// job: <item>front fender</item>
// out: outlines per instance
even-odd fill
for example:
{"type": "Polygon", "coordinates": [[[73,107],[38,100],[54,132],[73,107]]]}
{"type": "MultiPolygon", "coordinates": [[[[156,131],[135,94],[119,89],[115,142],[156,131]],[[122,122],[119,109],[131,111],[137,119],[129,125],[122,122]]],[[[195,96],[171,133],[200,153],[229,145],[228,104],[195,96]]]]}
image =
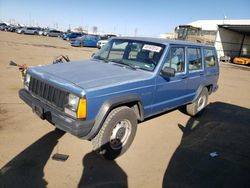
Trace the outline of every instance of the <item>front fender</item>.
{"type": "Polygon", "coordinates": [[[143,120],[144,118],[144,112],[143,105],[141,101],[139,96],[135,95],[124,95],[126,96],[113,97],[104,102],[96,116],[95,121],[95,123],[92,129],[88,135],[82,138],[90,140],[96,136],[106,118],[110,112],[110,111],[119,106],[120,106],[135,102],[135,103],[139,104],[140,118],[141,116],[140,120],[143,120]]]}

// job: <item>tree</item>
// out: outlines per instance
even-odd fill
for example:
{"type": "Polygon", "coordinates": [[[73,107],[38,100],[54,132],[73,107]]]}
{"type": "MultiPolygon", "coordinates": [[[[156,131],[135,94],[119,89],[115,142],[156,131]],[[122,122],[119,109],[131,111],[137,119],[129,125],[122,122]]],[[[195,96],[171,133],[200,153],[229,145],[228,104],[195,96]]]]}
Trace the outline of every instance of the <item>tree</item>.
{"type": "Polygon", "coordinates": [[[78,26],[80,27],[74,29],[78,32],[83,32],[83,27],[82,26],[78,26]]]}
{"type": "Polygon", "coordinates": [[[93,29],[93,33],[97,33],[98,29],[98,27],[97,26],[93,26],[92,31],[93,29]]]}

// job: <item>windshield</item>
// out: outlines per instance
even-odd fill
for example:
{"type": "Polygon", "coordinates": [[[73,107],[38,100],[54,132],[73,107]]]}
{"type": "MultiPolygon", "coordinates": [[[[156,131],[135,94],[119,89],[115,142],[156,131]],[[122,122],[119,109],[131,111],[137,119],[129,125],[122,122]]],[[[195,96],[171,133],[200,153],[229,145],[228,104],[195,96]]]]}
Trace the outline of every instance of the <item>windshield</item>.
{"type": "Polygon", "coordinates": [[[148,71],[154,71],[154,70],[158,63],[164,50],[165,46],[165,45],[161,44],[142,41],[137,40],[125,39],[111,39],[104,47],[93,56],[93,59],[105,60],[103,61],[107,62],[111,62],[122,65],[123,66],[127,66],[134,69],[142,69],[148,71]]]}

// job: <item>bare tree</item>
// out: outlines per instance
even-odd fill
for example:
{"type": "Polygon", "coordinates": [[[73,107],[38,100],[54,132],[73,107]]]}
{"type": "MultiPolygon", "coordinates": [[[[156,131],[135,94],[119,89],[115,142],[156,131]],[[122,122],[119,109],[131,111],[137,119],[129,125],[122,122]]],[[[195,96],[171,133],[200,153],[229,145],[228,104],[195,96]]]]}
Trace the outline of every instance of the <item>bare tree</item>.
{"type": "Polygon", "coordinates": [[[83,32],[83,27],[82,26],[78,26],[80,27],[74,29],[78,32],[83,32]]]}
{"type": "Polygon", "coordinates": [[[93,26],[92,31],[93,29],[93,33],[97,33],[98,29],[98,27],[97,26],[93,26]]]}

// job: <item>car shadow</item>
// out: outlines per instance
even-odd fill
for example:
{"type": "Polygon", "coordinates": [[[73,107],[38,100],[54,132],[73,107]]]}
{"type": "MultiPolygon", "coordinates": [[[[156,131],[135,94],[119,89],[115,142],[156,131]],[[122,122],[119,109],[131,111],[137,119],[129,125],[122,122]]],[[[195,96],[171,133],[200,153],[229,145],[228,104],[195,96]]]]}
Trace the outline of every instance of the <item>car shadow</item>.
{"type": "Polygon", "coordinates": [[[38,188],[43,187],[47,187],[47,183],[44,177],[44,168],[54,148],[57,144],[59,139],[64,135],[64,132],[57,129],[48,133],[24,150],[16,156],[9,162],[5,166],[1,168],[0,173],[0,187],[34,187],[38,188]]]}
{"type": "Polygon", "coordinates": [[[162,187],[190,187],[194,188],[207,187],[250,187],[250,183],[249,179],[250,175],[250,109],[221,102],[216,102],[210,104],[199,117],[190,118],[186,125],[187,126],[178,125],[183,134],[180,144],[174,153],[165,172],[163,179],[162,187]],[[209,154],[215,154],[213,157],[209,154]]]}
{"type": "Polygon", "coordinates": [[[78,188],[127,188],[128,186],[127,180],[127,176],[125,172],[122,169],[116,162],[115,160],[107,160],[102,157],[99,155],[97,155],[95,151],[93,151],[85,155],[82,161],[83,165],[83,171],[82,176],[78,185],[78,188]]]}

